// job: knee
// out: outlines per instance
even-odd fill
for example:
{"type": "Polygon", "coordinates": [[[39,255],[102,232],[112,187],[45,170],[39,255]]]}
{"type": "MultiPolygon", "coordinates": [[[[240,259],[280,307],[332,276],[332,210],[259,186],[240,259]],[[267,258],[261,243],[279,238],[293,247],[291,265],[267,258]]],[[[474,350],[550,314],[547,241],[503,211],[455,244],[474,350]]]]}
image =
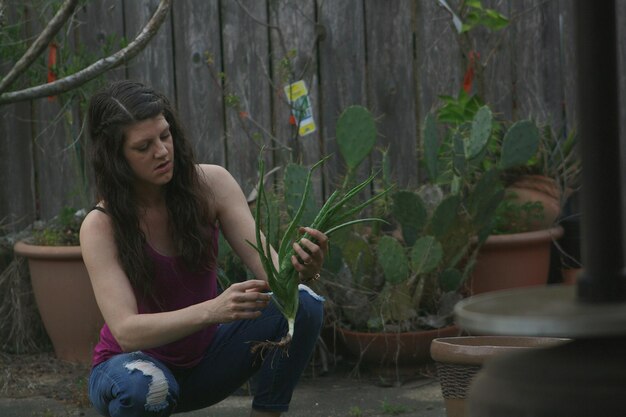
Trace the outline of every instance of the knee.
{"type": "Polygon", "coordinates": [[[324,313],[323,303],[324,299],[320,296],[311,291],[310,293],[307,288],[299,291],[299,302],[300,308],[299,308],[297,320],[301,322],[306,322],[306,326],[312,331],[320,331],[322,326],[324,313]]]}
{"type": "Polygon", "coordinates": [[[138,359],[125,362],[124,367],[128,373],[126,378],[119,380],[112,392],[114,398],[109,404],[110,415],[133,415],[150,417],[155,416],[169,416],[174,409],[178,396],[178,387],[174,378],[166,376],[163,370],[150,361],[138,359]]]}

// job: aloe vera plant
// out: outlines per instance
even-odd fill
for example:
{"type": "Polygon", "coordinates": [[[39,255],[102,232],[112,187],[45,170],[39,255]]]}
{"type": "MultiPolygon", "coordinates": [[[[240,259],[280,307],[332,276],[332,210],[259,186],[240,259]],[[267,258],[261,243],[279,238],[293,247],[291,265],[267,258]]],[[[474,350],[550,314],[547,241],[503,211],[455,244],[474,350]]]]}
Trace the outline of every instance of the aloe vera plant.
{"type": "MultiPolygon", "coordinates": [[[[288,333],[277,343],[266,342],[253,347],[272,345],[287,346],[293,336],[295,320],[299,302],[298,293],[299,278],[298,273],[291,262],[291,258],[295,253],[292,247],[293,238],[301,221],[311,189],[311,177],[313,172],[328,158],[324,158],[310,168],[305,181],[304,188],[299,206],[280,241],[278,252],[278,267],[273,263],[269,239],[263,240],[263,234],[258,221],[256,229],[256,244],[248,242],[259,253],[272,293],[273,300],[288,321],[288,333]]],[[[336,190],[327,200],[315,217],[309,227],[321,231],[329,236],[341,229],[358,223],[376,221],[380,219],[374,218],[353,219],[357,214],[385,194],[389,190],[385,190],[354,206],[348,205],[356,196],[374,180],[376,174],[372,174],[370,177],[347,191],[336,190]]],[[[264,163],[263,158],[259,158],[259,172],[258,201],[256,207],[256,219],[261,218],[263,209],[268,210],[269,206],[263,180],[264,174],[264,163]]],[[[271,224],[271,216],[267,215],[266,229],[265,234],[272,234],[272,229],[278,226],[271,224]]],[[[304,238],[315,241],[309,234],[305,233],[298,241],[304,238]]]]}

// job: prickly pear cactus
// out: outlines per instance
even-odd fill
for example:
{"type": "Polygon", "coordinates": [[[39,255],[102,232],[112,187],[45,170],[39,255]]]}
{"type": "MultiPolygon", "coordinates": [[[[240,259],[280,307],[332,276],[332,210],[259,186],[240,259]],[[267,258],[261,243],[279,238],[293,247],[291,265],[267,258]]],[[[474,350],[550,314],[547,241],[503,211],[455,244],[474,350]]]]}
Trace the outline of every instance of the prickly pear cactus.
{"type": "Polygon", "coordinates": [[[443,256],[443,249],[441,243],[433,236],[422,236],[415,242],[410,251],[410,265],[414,274],[418,275],[431,272],[436,268],[442,260],[443,256]]]}
{"type": "Polygon", "coordinates": [[[444,271],[440,274],[439,279],[439,285],[443,291],[454,291],[458,290],[462,283],[464,279],[463,274],[459,270],[450,268],[444,271]]]}
{"type": "MultiPolygon", "coordinates": [[[[284,198],[287,211],[290,218],[293,218],[302,200],[304,190],[308,173],[308,169],[302,165],[296,164],[288,164],[285,168],[283,181],[284,193],[284,198]]],[[[304,211],[302,217],[302,224],[310,224],[314,219],[317,212],[317,208],[312,194],[308,194],[307,198],[305,202],[304,211]]]]}
{"type": "Polygon", "coordinates": [[[428,215],[425,205],[421,198],[417,193],[406,190],[400,190],[392,194],[393,203],[392,208],[392,213],[394,217],[402,227],[409,226],[420,229],[425,225],[428,215]]]}
{"type": "Polygon", "coordinates": [[[370,244],[361,236],[355,233],[351,233],[343,237],[337,235],[337,239],[333,238],[333,243],[337,240],[346,263],[352,274],[354,283],[362,286],[368,289],[375,289],[377,283],[368,281],[367,277],[371,277],[376,268],[376,258],[370,244]]]}
{"type": "Polygon", "coordinates": [[[461,200],[459,195],[450,195],[442,200],[436,207],[429,224],[429,229],[434,236],[440,237],[446,234],[451,228],[455,226],[456,220],[459,215],[459,209],[461,200]]]}
{"type": "Polygon", "coordinates": [[[485,148],[491,135],[492,125],[492,111],[487,107],[485,106],[480,108],[474,117],[469,140],[465,142],[465,158],[468,160],[472,159],[479,155],[485,148]]]}
{"type": "Polygon", "coordinates": [[[517,166],[523,165],[536,154],[539,145],[540,135],[537,127],[531,120],[525,120],[514,123],[506,133],[503,140],[501,157],[499,165],[500,169],[508,169],[517,166]]]}
{"type": "Polygon", "coordinates": [[[387,282],[391,284],[397,284],[406,281],[409,276],[409,264],[408,259],[405,253],[405,248],[395,239],[389,236],[384,236],[379,240],[377,249],[378,261],[382,269],[387,282]]]}
{"type": "Polygon", "coordinates": [[[393,216],[401,227],[403,238],[407,246],[413,245],[418,235],[424,227],[428,218],[428,213],[425,205],[421,197],[417,193],[406,190],[401,190],[392,194],[392,206],[391,211],[393,216]]]}
{"type": "Polygon", "coordinates": [[[489,230],[497,208],[504,196],[504,188],[500,182],[499,177],[499,171],[494,168],[483,174],[472,190],[470,190],[466,200],[466,206],[474,227],[479,232],[479,236],[485,234],[480,231],[489,230]]]}
{"type": "Polygon", "coordinates": [[[374,118],[368,110],[361,106],[350,106],[341,114],[337,122],[336,131],[336,138],[339,151],[346,163],[349,171],[354,171],[371,152],[375,144],[377,135],[374,118]]]}

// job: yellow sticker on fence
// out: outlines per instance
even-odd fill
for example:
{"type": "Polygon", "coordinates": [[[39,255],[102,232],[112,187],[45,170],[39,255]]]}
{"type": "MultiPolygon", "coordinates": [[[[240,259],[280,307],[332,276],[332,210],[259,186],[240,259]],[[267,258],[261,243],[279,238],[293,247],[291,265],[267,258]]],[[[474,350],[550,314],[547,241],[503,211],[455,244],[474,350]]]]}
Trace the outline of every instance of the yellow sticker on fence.
{"type": "Polygon", "coordinates": [[[298,126],[298,132],[301,137],[315,132],[316,126],[313,117],[312,107],[305,82],[301,80],[292,84],[285,86],[284,89],[288,102],[291,108],[291,123],[298,126]]]}

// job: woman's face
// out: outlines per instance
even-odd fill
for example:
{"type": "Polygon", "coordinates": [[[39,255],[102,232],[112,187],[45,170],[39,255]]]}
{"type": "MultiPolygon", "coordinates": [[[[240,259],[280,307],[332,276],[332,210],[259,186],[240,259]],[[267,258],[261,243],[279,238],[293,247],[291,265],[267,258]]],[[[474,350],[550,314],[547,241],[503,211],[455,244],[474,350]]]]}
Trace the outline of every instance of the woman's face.
{"type": "Polygon", "coordinates": [[[168,123],[163,115],[141,121],[128,127],[124,131],[124,144],[123,149],[125,157],[136,177],[137,185],[154,185],[158,186],[166,184],[172,179],[174,167],[174,151],[173,142],[168,123]]]}

